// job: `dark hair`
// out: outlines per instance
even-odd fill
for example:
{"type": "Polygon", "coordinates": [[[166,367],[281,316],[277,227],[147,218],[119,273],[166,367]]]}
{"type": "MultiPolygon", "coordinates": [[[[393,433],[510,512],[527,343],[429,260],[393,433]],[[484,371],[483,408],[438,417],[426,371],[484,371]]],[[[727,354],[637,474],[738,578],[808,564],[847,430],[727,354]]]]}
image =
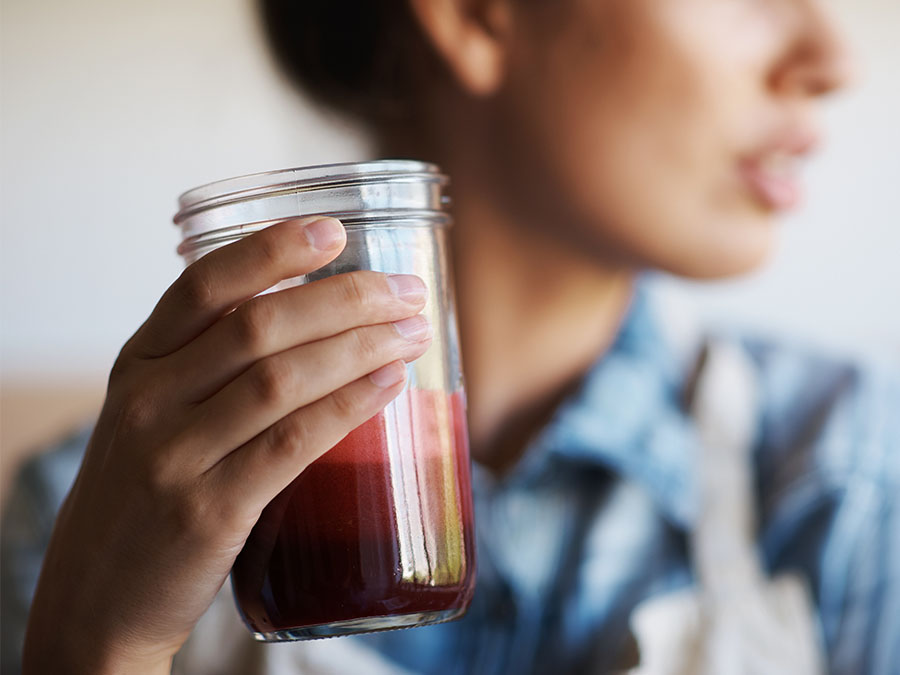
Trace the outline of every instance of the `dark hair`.
{"type": "Polygon", "coordinates": [[[413,120],[421,88],[428,82],[428,74],[434,72],[436,59],[411,13],[406,0],[258,0],[266,35],[277,61],[289,78],[313,99],[365,122],[376,131],[389,131],[413,120]]]}

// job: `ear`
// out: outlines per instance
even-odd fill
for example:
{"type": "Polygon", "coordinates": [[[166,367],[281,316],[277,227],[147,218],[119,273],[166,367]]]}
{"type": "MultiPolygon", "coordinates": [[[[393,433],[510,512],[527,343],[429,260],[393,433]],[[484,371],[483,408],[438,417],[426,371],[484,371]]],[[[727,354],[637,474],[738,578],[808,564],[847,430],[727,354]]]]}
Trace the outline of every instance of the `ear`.
{"type": "Polygon", "coordinates": [[[506,59],[507,39],[510,33],[511,11],[508,0],[408,0],[413,14],[428,40],[443,59],[462,87],[471,94],[477,96],[486,96],[496,91],[503,81],[506,59]]]}

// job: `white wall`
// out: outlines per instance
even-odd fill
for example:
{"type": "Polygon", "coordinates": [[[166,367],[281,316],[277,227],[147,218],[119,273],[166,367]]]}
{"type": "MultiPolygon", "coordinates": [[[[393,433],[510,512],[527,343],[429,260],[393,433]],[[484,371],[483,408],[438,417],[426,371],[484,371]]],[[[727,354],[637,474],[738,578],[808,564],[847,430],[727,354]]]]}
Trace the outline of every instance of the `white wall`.
{"type": "MultiPolygon", "coordinates": [[[[158,0],[150,4],[113,0],[3,0],[0,21],[0,65],[2,230],[0,276],[2,280],[2,372],[5,380],[92,376],[107,370],[123,342],[143,320],[162,291],[180,270],[176,231],[170,222],[178,192],[202,182],[247,172],[314,163],[359,159],[367,154],[358,135],[313,113],[275,74],[260,41],[250,0],[158,0]]],[[[718,321],[739,322],[863,352],[900,356],[900,135],[900,95],[894,70],[900,67],[900,43],[893,39],[900,22],[900,4],[894,0],[834,0],[858,46],[867,76],[862,86],[831,109],[832,144],[810,171],[812,204],[786,225],[783,249],[768,270],[748,281],[704,287],[672,283],[667,291],[718,321]]]]}
{"type": "Polygon", "coordinates": [[[164,289],[182,268],[175,251],[179,237],[171,221],[179,192],[207,181],[249,172],[310,163],[356,159],[361,151],[350,134],[319,119],[275,76],[259,38],[250,0],[157,0],[153,2],[122,2],[118,0],[3,0],[1,39],[2,95],[2,359],[4,377],[83,375],[108,370],[120,346],[145,318],[164,289]]]}

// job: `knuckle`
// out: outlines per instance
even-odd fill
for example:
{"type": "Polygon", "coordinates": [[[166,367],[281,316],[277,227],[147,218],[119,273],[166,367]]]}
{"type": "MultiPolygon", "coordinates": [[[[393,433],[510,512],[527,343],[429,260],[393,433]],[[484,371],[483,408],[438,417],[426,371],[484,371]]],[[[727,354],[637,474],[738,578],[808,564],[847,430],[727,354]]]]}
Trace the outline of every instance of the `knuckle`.
{"type": "Polygon", "coordinates": [[[361,359],[367,362],[371,361],[376,358],[382,349],[382,344],[378,337],[380,333],[374,327],[364,327],[352,330],[351,334],[353,342],[353,352],[361,359]]]}
{"type": "Polygon", "coordinates": [[[280,237],[281,228],[267,228],[261,232],[257,241],[257,254],[260,259],[260,264],[271,267],[275,269],[280,269],[283,265],[286,255],[284,238],[280,237]]]}
{"type": "Polygon", "coordinates": [[[121,429],[131,431],[140,431],[148,428],[154,419],[157,405],[149,391],[141,389],[124,395],[120,402],[117,426],[121,429]]]}
{"type": "Polygon", "coordinates": [[[254,368],[250,379],[252,387],[258,399],[268,405],[276,405],[289,395],[292,383],[292,379],[290,370],[283,361],[275,358],[271,358],[259,361],[254,368]]]}
{"type": "Polygon", "coordinates": [[[285,418],[270,428],[269,439],[269,447],[271,452],[280,457],[293,457],[301,453],[307,442],[307,429],[296,414],[285,418]]]}
{"type": "Polygon", "coordinates": [[[358,396],[353,395],[346,387],[337,391],[332,394],[332,405],[335,413],[338,418],[344,420],[355,418],[359,413],[361,406],[361,402],[358,396]]]}
{"type": "Polygon", "coordinates": [[[172,477],[170,454],[167,448],[161,448],[156,452],[152,453],[146,461],[143,470],[143,474],[144,482],[153,494],[165,494],[171,489],[172,477]]]}
{"type": "Polygon", "coordinates": [[[265,301],[268,299],[264,296],[247,302],[242,305],[233,313],[236,333],[239,343],[246,346],[255,352],[263,349],[267,343],[274,321],[272,308],[270,303],[265,301]]]}
{"type": "MultiPolygon", "coordinates": [[[[258,512],[255,513],[239,500],[228,499],[219,501],[215,510],[214,519],[223,532],[227,533],[244,532],[249,533],[258,519],[258,512]]],[[[205,520],[205,531],[210,530],[210,522],[205,520]]]]}
{"type": "Polygon", "coordinates": [[[176,491],[170,496],[171,510],[171,516],[174,522],[176,536],[195,541],[199,539],[204,539],[210,535],[211,523],[216,522],[217,514],[212,512],[211,504],[205,499],[200,491],[185,488],[176,491]]]}
{"type": "Polygon", "coordinates": [[[202,310],[213,305],[213,291],[210,276],[205,266],[196,263],[183,272],[176,285],[177,293],[180,302],[187,308],[193,310],[202,310]]]}
{"type": "Polygon", "coordinates": [[[162,445],[142,462],[142,484],[146,492],[162,506],[160,517],[176,540],[198,543],[211,540],[227,523],[229,500],[219,499],[219,495],[185,469],[184,462],[178,460],[179,455],[184,455],[188,445],[186,437],[162,445]]]}
{"type": "Polygon", "coordinates": [[[373,294],[370,289],[368,276],[360,272],[354,272],[341,275],[341,282],[339,289],[341,297],[341,301],[357,308],[364,308],[370,304],[373,294]]]}

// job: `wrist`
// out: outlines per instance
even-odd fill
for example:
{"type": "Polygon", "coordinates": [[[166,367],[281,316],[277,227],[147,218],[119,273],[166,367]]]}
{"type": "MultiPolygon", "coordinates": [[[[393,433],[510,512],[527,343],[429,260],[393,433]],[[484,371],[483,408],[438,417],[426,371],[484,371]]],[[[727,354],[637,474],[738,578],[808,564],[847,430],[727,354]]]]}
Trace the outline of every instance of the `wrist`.
{"type": "Polygon", "coordinates": [[[148,675],[169,674],[180,643],[144,639],[139,642],[137,631],[127,629],[127,624],[112,602],[97,602],[99,595],[94,584],[84,584],[73,589],[59,581],[68,579],[74,574],[61,561],[51,540],[29,614],[22,655],[23,675],[42,675],[46,673],[104,675],[108,673],[148,675]]]}
{"type": "Polygon", "coordinates": [[[23,675],[40,675],[44,673],[107,675],[170,675],[172,666],[172,657],[155,660],[140,660],[84,653],[57,649],[55,644],[36,654],[27,648],[23,654],[23,675]]]}
{"type": "Polygon", "coordinates": [[[23,650],[23,675],[41,675],[45,673],[105,675],[167,675],[171,673],[173,657],[162,653],[142,656],[128,653],[126,649],[116,649],[114,645],[104,644],[96,639],[96,635],[87,635],[71,626],[61,631],[43,631],[30,624],[23,650]]]}

